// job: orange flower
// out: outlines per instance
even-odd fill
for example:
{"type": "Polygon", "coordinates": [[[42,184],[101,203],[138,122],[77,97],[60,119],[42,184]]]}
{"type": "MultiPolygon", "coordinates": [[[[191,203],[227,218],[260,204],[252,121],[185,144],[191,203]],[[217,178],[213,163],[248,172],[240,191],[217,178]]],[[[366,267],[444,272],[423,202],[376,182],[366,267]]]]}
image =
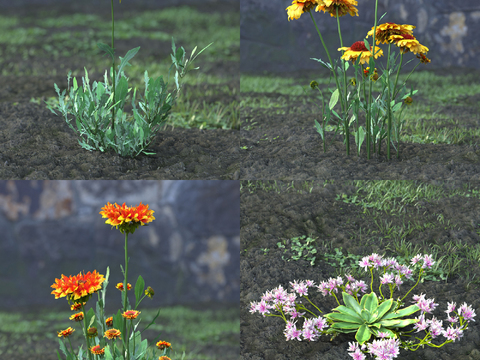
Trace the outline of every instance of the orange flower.
{"type": "Polygon", "coordinates": [[[110,203],[103,207],[100,213],[103,218],[108,218],[105,223],[114,226],[123,233],[133,233],[137,229],[139,225],[143,226],[156,219],[153,216],[154,211],[148,209],[150,205],[144,205],[141,203],[136,207],[127,207],[124,202],[122,206],[120,206],[116,203],[113,205],[110,203]]]}
{"type": "Polygon", "coordinates": [[[160,341],[156,343],[156,345],[160,350],[164,350],[165,348],[169,348],[171,347],[171,343],[164,341],[160,341]]]}
{"type": "Polygon", "coordinates": [[[416,57],[419,58],[422,63],[427,64],[431,62],[431,60],[426,57],[423,53],[419,53],[421,54],[417,54],[416,57]]]}
{"type": "Polygon", "coordinates": [[[86,301],[85,303],[76,303],[71,305],[71,310],[73,311],[77,311],[82,308],[82,304],[84,306],[86,305],[86,301]]]}
{"type": "MultiPolygon", "coordinates": [[[[392,41],[390,38],[391,35],[413,35],[412,30],[416,27],[414,26],[405,24],[401,25],[390,22],[378,25],[376,29],[375,39],[377,45],[381,43],[391,43],[392,41]]],[[[373,36],[374,26],[367,34],[367,38],[369,36],[373,36]]]]}
{"type": "Polygon", "coordinates": [[[161,356],[160,355],[159,360],[171,360],[169,357],[165,356],[161,356]]]}
{"type": "Polygon", "coordinates": [[[101,345],[96,345],[92,347],[91,346],[90,350],[93,354],[98,355],[103,355],[105,352],[106,351],[99,346],[101,345]]]}
{"type": "MultiPolygon", "coordinates": [[[[123,283],[118,283],[116,286],[116,288],[122,291],[124,290],[124,288],[123,283]]],[[[130,283],[127,283],[127,290],[131,290],[132,287],[130,283]]]]}
{"type": "Polygon", "coordinates": [[[316,5],[317,5],[317,0],[293,0],[292,5],[286,8],[289,22],[292,19],[299,19],[302,14],[306,12],[310,12],[311,9],[316,5]]]}
{"type": "Polygon", "coordinates": [[[105,279],[104,276],[94,271],[93,273],[89,272],[86,274],[79,273],[78,275],[68,277],[62,274],[61,279],[55,279],[55,284],[50,286],[55,289],[50,294],[54,294],[56,299],[62,297],[66,296],[69,303],[71,300],[75,303],[82,303],[87,301],[92,294],[100,289],[105,279]]]}
{"type": "Polygon", "coordinates": [[[401,53],[406,53],[411,51],[415,54],[420,53],[425,53],[429,51],[429,49],[418,42],[414,36],[410,35],[393,35],[389,37],[400,49],[401,53]]]}
{"type": "Polygon", "coordinates": [[[119,330],[114,329],[110,329],[106,331],[105,330],[104,337],[105,337],[110,340],[112,339],[116,339],[116,338],[120,337],[121,333],[119,330]]]}
{"type": "Polygon", "coordinates": [[[411,105],[413,101],[413,99],[409,96],[405,98],[404,101],[406,105],[411,105]]]}
{"type": "Polygon", "coordinates": [[[129,310],[125,312],[122,315],[124,318],[132,320],[132,319],[136,319],[141,312],[134,310],[129,310]]]}
{"type": "Polygon", "coordinates": [[[106,323],[107,327],[112,327],[113,325],[113,317],[110,317],[106,319],[106,323]]]}
{"type": "Polygon", "coordinates": [[[315,10],[316,11],[330,12],[331,17],[337,17],[336,11],[338,8],[338,16],[340,17],[346,15],[347,13],[353,16],[358,16],[358,10],[354,7],[359,3],[355,0],[318,0],[318,5],[315,10]]]}
{"type": "Polygon", "coordinates": [[[77,322],[82,321],[84,317],[84,313],[82,312],[78,313],[77,313],[73,315],[68,319],[72,320],[77,321],[77,322]]]}
{"type": "Polygon", "coordinates": [[[56,332],[58,333],[58,337],[62,337],[63,336],[65,338],[72,334],[75,330],[70,327],[68,328],[67,329],[60,332],[56,332]]]}
{"type": "MultiPolygon", "coordinates": [[[[370,58],[372,54],[366,47],[363,41],[356,41],[352,46],[339,48],[338,51],[344,50],[346,52],[342,55],[342,59],[347,60],[352,60],[354,63],[360,55],[360,64],[368,63],[370,58]]],[[[383,55],[383,51],[377,47],[375,48],[376,52],[375,57],[376,58],[383,55]]]]}

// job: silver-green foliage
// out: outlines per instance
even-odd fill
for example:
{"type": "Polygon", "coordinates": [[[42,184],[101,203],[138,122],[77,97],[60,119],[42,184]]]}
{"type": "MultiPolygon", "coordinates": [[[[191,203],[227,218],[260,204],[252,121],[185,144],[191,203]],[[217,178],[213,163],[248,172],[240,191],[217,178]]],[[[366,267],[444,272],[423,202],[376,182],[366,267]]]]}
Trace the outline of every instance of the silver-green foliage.
{"type": "Polygon", "coordinates": [[[421,309],[416,305],[412,305],[402,309],[397,309],[398,303],[392,299],[385,300],[379,304],[376,294],[372,292],[363,296],[360,303],[352,296],[342,291],[343,299],[345,306],[341,305],[334,309],[335,312],[329,313],[325,317],[334,322],[330,326],[328,332],[332,333],[336,332],[349,333],[356,332],[355,339],[361,344],[369,340],[372,334],[378,336],[379,332],[387,333],[389,337],[396,337],[395,330],[418,322],[418,319],[401,319],[404,317],[412,314],[421,309]]]}
{"type": "MultiPolygon", "coordinates": [[[[189,59],[185,60],[185,51],[183,47],[176,49],[175,44],[172,38],[172,64],[168,74],[175,67],[174,83],[176,88],[171,92],[168,91],[168,79],[166,83],[161,75],[157,79],[149,78],[147,70],[144,75],[145,89],[144,96],[138,101],[138,108],[135,102],[136,94],[136,88],[131,95],[131,89],[128,85],[128,79],[123,70],[128,63],[136,54],[141,47],[129,50],[124,58],[120,57],[121,62],[116,73],[115,82],[115,93],[111,84],[113,77],[113,68],[110,69],[110,77],[105,70],[104,82],[94,82],[90,85],[87,69],[82,80],[82,86],[78,85],[76,78],[73,79],[73,86],[70,87],[71,71],[68,75],[68,90],[61,91],[55,83],[55,88],[60,100],[55,108],[48,104],[46,105],[54,114],[56,109],[62,114],[68,124],[79,136],[79,145],[88,150],[99,150],[103,152],[112,149],[121,156],[129,156],[134,157],[142,153],[149,155],[154,153],[147,152],[147,148],[152,142],[160,129],[165,123],[172,108],[175,103],[181,88],[180,80],[190,71],[189,66],[209,45],[203,49],[195,56],[196,46],[189,59]],[[133,115],[127,114],[124,110],[125,105],[130,95],[133,115]],[[76,128],[72,123],[72,118],[69,114],[74,116],[76,128]],[[113,119],[114,125],[112,129],[112,113],[115,114],[113,119]]],[[[113,50],[105,44],[99,44],[99,47],[113,57],[113,50]]]]}

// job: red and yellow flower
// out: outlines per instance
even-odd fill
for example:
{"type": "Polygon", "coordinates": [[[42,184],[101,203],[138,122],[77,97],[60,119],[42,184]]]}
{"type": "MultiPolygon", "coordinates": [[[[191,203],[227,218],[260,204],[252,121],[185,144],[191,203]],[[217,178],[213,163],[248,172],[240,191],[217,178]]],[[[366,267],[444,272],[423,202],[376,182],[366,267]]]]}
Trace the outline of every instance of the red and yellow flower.
{"type": "Polygon", "coordinates": [[[133,233],[140,225],[143,226],[155,220],[153,215],[154,211],[149,209],[149,205],[143,205],[141,202],[137,207],[133,206],[129,207],[124,204],[120,207],[116,202],[113,206],[110,202],[105,205],[100,213],[103,218],[107,218],[105,223],[114,226],[123,233],[133,233]]]}
{"type": "Polygon", "coordinates": [[[417,53],[416,57],[419,58],[422,63],[427,64],[431,62],[432,61],[428,58],[422,53],[418,54],[417,53]]]}
{"type": "Polygon", "coordinates": [[[84,313],[82,312],[78,312],[80,313],[77,313],[69,317],[71,318],[68,319],[72,320],[77,321],[77,322],[82,321],[84,317],[84,313]]]}
{"type": "MultiPolygon", "coordinates": [[[[345,51],[341,58],[347,61],[351,60],[352,62],[356,61],[359,56],[360,58],[360,63],[363,64],[368,63],[371,56],[373,56],[372,52],[367,49],[363,41],[356,41],[352,46],[339,48],[338,51],[345,51]]],[[[376,52],[374,57],[375,59],[383,55],[383,51],[377,47],[375,49],[376,52]]]]}
{"type": "Polygon", "coordinates": [[[98,355],[103,355],[105,352],[104,348],[101,348],[100,345],[96,345],[92,347],[91,346],[90,350],[93,354],[98,355]]]}
{"type": "Polygon", "coordinates": [[[156,347],[157,345],[158,349],[163,350],[167,348],[170,348],[171,347],[171,343],[164,341],[160,341],[156,343],[156,347]]]}
{"type": "Polygon", "coordinates": [[[86,274],[79,273],[78,275],[68,277],[62,274],[61,279],[55,279],[55,284],[50,286],[55,289],[50,294],[54,294],[56,299],[66,296],[68,301],[72,301],[75,303],[84,303],[90,298],[92,294],[102,288],[102,284],[105,280],[104,276],[94,271],[93,273],[89,272],[86,274]]]}
{"type": "Polygon", "coordinates": [[[354,6],[358,5],[358,1],[354,0],[318,0],[318,5],[315,10],[317,12],[321,11],[330,13],[330,17],[337,17],[337,8],[339,17],[349,14],[352,16],[358,16],[358,9],[354,6]]]}
{"type": "MultiPolygon", "coordinates": [[[[381,24],[376,27],[376,31],[375,38],[377,45],[381,43],[385,44],[386,43],[390,43],[394,42],[389,38],[393,35],[413,35],[413,30],[415,26],[405,24],[401,25],[390,22],[381,24]]],[[[374,28],[374,27],[367,33],[367,37],[369,36],[373,36],[374,28]]]]}
{"type": "Polygon", "coordinates": [[[160,355],[159,360],[171,360],[169,357],[165,356],[161,356],[160,355]]]}
{"type": "Polygon", "coordinates": [[[72,333],[76,330],[70,327],[65,330],[60,331],[62,332],[56,332],[58,333],[58,337],[63,337],[65,338],[72,334],[72,333]]]}
{"type": "Polygon", "coordinates": [[[107,327],[112,327],[113,325],[113,317],[110,317],[106,319],[106,323],[107,327]]]}
{"type": "Polygon", "coordinates": [[[413,35],[392,35],[388,38],[393,42],[394,42],[396,46],[400,48],[401,53],[406,53],[410,51],[415,54],[423,54],[428,52],[429,50],[428,48],[420,44],[413,35]]]}
{"type": "Polygon", "coordinates": [[[122,315],[123,317],[130,320],[136,319],[141,312],[136,310],[129,310],[122,313],[122,315]]]}
{"type": "MultiPolygon", "coordinates": [[[[124,290],[124,284],[122,283],[118,283],[116,286],[116,288],[122,291],[124,290]]],[[[127,283],[127,290],[131,290],[132,286],[130,283],[127,283]]]]}
{"type": "Polygon", "coordinates": [[[119,338],[121,336],[121,332],[119,330],[115,329],[110,329],[106,331],[105,330],[104,337],[105,337],[110,340],[113,339],[119,338]]]}

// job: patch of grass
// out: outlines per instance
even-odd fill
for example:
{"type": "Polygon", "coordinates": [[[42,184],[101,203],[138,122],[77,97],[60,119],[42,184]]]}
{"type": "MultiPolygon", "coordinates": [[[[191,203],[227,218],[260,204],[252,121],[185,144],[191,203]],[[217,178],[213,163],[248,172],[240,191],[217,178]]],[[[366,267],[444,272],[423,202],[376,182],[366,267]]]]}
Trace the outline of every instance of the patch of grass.
{"type": "Polygon", "coordinates": [[[308,237],[303,235],[301,236],[292,238],[288,241],[278,242],[277,245],[280,248],[284,249],[284,254],[290,255],[288,259],[285,258],[285,255],[282,255],[282,259],[289,261],[293,260],[296,261],[303,258],[304,260],[309,261],[311,266],[315,266],[316,255],[317,251],[314,245],[316,239],[312,238],[310,234],[308,237]],[[286,248],[286,245],[289,246],[289,249],[286,248]]]}

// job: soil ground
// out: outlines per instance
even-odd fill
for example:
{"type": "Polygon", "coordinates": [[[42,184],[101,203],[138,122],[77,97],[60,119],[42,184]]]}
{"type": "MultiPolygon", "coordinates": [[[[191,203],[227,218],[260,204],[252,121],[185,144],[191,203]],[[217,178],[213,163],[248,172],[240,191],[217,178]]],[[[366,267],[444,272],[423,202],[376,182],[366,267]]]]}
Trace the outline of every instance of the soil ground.
{"type": "MultiPolygon", "coordinates": [[[[339,274],[352,258],[376,253],[396,257],[419,252],[436,254],[437,261],[442,257],[445,266],[447,257],[459,260],[459,265],[445,278],[445,273],[419,284],[407,298],[408,303],[413,294],[424,294],[439,304],[432,314],[443,321],[446,328],[445,311],[448,302],[471,304],[478,317],[480,310],[480,256],[474,261],[466,259],[467,252],[479,251],[480,217],[479,183],[470,184],[470,195],[453,195],[454,191],[465,189],[466,182],[432,182],[427,184],[444,193],[428,200],[417,192],[418,198],[409,203],[403,201],[402,196],[395,198],[396,203],[384,200],[385,193],[378,201],[391,207],[386,211],[358,205],[362,202],[368,203],[365,193],[350,181],[331,181],[319,184],[300,182],[265,182],[266,186],[251,182],[242,181],[241,206],[241,258],[240,262],[241,290],[240,298],[241,340],[240,358],[247,360],[282,360],[291,359],[352,360],[347,352],[348,342],[354,341],[353,334],[343,334],[330,341],[330,337],[323,336],[316,342],[286,341],[283,332],[285,328],[284,320],[277,317],[263,317],[249,312],[251,301],[258,301],[265,292],[281,285],[291,292],[290,281],[312,279],[317,284],[339,274]],[[314,246],[316,252],[314,266],[304,259],[306,250],[298,261],[293,261],[292,238],[304,235],[316,239],[314,246]],[[332,257],[325,254],[335,255],[338,250],[343,256],[332,257]],[[285,249],[278,247],[277,242],[285,244],[285,249]]],[[[480,323],[477,318],[465,332],[462,339],[437,349],[429,347],[420,348],[413,353],[402,349],[398,358],[404,360],[480,360],[480,323]]],[[[317,292],[309,291],[309,298],[325,313],[337,306],[334,297],[324,297],[317,292]]],[[[408,281],[393,296],[403,296],[416,283],[408,281]]],[[[407,182],[414,189],[427,185],[420,182],[407,182]]],[[[362,276],[355,278],[371,281],[360,268],[362,276]]],[[[423,338],[424,333],[414,333],[423,338]]],[[[439,338],[433,342],[439,344],[439,338]]]]}
{"type": "MultiPolygon", "coordinates": [[[[150,148],[155,155],[141,155],[134,159],[121,157],[112,152],[103,153],[99,151],[90,152],[81,148],[77,141],[77,136],[67,125],[64,119],[47,110],[43,101],[55,96],[54,83],[64,90],[67,86],[67,70],[88,68],[90,80],[102,80],[105,67],[94,66],[95,58],[105,62],[106,57],[99,54],[92,56],[87,52],[96,48],[95,43],[85,49],[57,49],[55,43],[46,41],[46,35],[61,37],[63,31],[72,31],[72,27],[61,27],[47,30],[44,38],[34,45],[8,44],[0,55],[0,61],[4,71],[0,78],[0,178],[5,179],[216,179],[225,180],[239,178],[239,131],[234,129],[217,129],[181,128],[168,126],[160,132],[150,148]],[[10,46],[18,46],[16,51],[9,51],[10,46]],[[50,47],[52,56],[46,50],[50,47]],[[57,56],[53,56],[53,51],[57,51],[57,56]],[[51,73],[56,69],[56,76],[51,73]],[[65,50],[67,55],[61,54],[65,50]]],[[[200,54],[198,65],[205,75],[224,80],[215,84],[209,83],[184,87],[183,94],[189,93],[204,94],[189,96],[189,102],[226,107],[237,100],[239,85],[238,66],[239,42],[224,50],[229,53],[216,61],[202,62],[200,54]],[[217,91],[223,85],[228,91],[217,91]]],[[[46,14],[46,6],[34,5],[17,8],[8,8],[1,12],[6,20],[9,15],[20,16],[24,19],[36,19],[67,16],[79,13],[101,15],[108,25],[111,5],[103,7],[96,4],[88,6],[72,2],[64,5],[50,5],[46,14]]],[[[116,53],[120,55],[133,48],[141,45],[141,49],[134,59],[137,63],[151,58],[167,60],[171,49],[171,42],[143,37],[129,37],[116,40],[116,53]]],[[[116,21],[133,17],[138,13],[161,8],[158,4],[140,2],[134,9],[124,10],[123,4],[116,4],[116,21]]],[[[221,4],[205,2],[194,7],[199,11],[209,13],[238,13],[238,3],[221,4]]],[[[45,31],[37,23],[33,31],[31,22],[25,21],[14,25],[17,34],[45,31]]],[[[89,31],[80,26],[73,26],[73,30],[89,31]]],[[[117,36],[128,29],[116,30],[117,36]]],[[[186,47],[187,54],[191,53],[192,48],[186,47]]],[[[175,34],[176,38],[189,35],[175,34]]]]}
{"type": "MultiPolygon", "coordinates": [[[[241,108],[241,145],[244,156],[240,179],[308,180],[319,179],[410,179],[427,180],[480,179],[480,139],[474,132],[480,126],[479,109],[480,97],[478,93],[465,94],[458,96],[452,93],[449,100],[444,102],[432,102],[422,97],[422,87],[420,83],[415,89],[419,89],[419,96],[415,95],[415,100],[426,108],[432,108],[434,113],[428,123],[434,130],[449,133],[462,129],[466,134],[461,141],[446,143],[428,143],[428,132],[424,132],[425,142],[399,142],[399,158],[396,157],[396,149],[392,148],[392,160],[388,160],[386,154],[386,146],[383,142],[380,155],[372,154],[371,159],[367,160],[365,142],[357,156],[354,137],[350,136],[350,155],[346,156],[346,147],[343,141],[343,136],[327,133],[327,149],[324,153],[322,140],[314,125],[314,120],[321,121],[317,106],[310,96],[293,96],[278,92],[262,93],[241,91],[242,98],[260,99],[269,106],[246,106],[241,108]],[[452,122],[443,122],[440,126],[440,119],[450,119],[452,122]]],[[[480,71],[469,69],[435,69],[434,74],[439,77],[446,74],[453,75],[453,84],[456,78],[461,79],[465,85],[480,83],[480,71]]],[[[296,84],[308,84],[316,74],[308,74],[309,77],[302,80],[304,73],[298,73],[296,84]]],[[[426,122],[426,112],[420,110],[417,123],[419,127],[426,122]]],[[[295,79],[296,74],[287,74],[295,79]]],[[[410,81],[414,83],[414,73],[410,81]]]]}

